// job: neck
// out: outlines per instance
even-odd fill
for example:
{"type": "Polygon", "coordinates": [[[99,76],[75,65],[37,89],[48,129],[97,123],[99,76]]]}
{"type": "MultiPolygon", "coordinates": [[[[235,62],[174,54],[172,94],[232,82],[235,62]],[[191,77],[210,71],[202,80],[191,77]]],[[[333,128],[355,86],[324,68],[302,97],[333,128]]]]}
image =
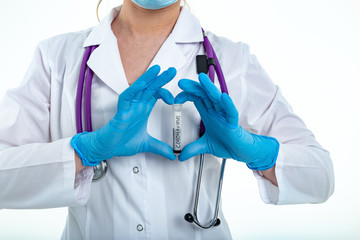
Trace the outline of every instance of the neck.
{"type": "Polygon", "coordinates": [[[115,35],[119,34],[124,36],[152,36],[169,35],[171,32],[176,22],[180,12],[180,1],[177,2],[165,8],[157,10],[150,10],[142,8],[134,3],[130,0],[124,0],[124,1],[119,14],[113,22],[112,24],[112,28],[115,33],[115,35]]]}

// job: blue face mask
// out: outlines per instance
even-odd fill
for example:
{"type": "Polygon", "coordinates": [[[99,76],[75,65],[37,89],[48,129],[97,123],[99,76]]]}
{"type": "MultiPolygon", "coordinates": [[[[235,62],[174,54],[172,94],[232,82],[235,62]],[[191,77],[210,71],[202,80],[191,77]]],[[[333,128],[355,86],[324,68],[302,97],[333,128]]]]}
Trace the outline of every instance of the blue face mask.
{"type": "Polygon", "coordinates": [[[143,8],[148,9],[155,10],[159,9],[164,8],[178,1],[179,0],[133,0],[131,1],[143,8]]]}

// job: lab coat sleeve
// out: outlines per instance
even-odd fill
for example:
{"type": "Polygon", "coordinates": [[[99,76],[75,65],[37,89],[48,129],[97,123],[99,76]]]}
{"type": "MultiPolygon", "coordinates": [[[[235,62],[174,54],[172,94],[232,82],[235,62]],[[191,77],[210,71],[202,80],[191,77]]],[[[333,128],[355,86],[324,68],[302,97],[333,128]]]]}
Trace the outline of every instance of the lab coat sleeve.
{"type": "Polygon", "coordinates": [[[75,176],[75,170],[74,151],[70,144],[70,138],[66,138],[52,141],[50,130],[50,99],[51,71],[46,56],[47,42],[45,41],[38,45],[32,62],[22,82],[18,88],[7,91],[0,104],[0,208],[20,209],[25,208],[48,208],[79,205],[87,202],[92,174],[92,169],[86,169],[75,176]]]}
{"type": "Polygon", "coordinates": [[[249,55],[248,65],[245,76],[246,94],[244,102],[241,106],[242,113],[240,122],[250,131],[256,134],[271,136],[276,138],[280,143],[280,148],[275,168],[276,175],[278,182],[278,187],[274,186],[262,176],[261,172],[254,171],[259,187],[261,197],[265,203],[280,204],[317,203],[324,202],[330,197],[334,190],[334,176],[332,162],[328,152],[322,148],[315,138],[313,134],[299,117],[295,115],[290,106],[281,93],[280,89],[270,79],[254,55],[249,55]]]}

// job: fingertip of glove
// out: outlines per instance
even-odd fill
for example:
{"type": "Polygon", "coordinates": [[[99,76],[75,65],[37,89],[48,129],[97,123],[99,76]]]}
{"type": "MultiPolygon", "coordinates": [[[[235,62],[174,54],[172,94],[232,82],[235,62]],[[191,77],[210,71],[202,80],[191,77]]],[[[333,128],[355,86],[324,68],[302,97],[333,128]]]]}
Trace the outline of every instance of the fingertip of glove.
{"type": "Polygon", "coordinates": [[[157,99],[161,98],[165,103],[169,105],[173,105],[174,103],[174,98],[172,94],[166,89],[161,89],[163,88],[159,89],[157,93],[153,96],[157,99]]]}
{"type": "Polygon", "coordinates": [[[148,69],[155,72],[157,72],[155,71],[160,72],[161,69],[159,65],[155,64],[157,65],[154,65],[148,69]]]}
{"type": "Polygon", "coordinates": [[[174,104],[181,104],[185,103],[185,101],[183,97],[181,96],[183,95],[177,95],[174,100],[174,104]]]}
{"type": "Polygon", "coordinates": [[[168,105],[172,105],[176,103],[175,102],[174,98],[170,98],[166,100],[166,102],[168,105]]]}
{"type": "Polygon", "coordinates": [[[206,76],[208,75],[203,72],[202,72],[198,75],[199,79],[201,78],[208,77],[206,76]]]}
{"type": "Polygon", "coordinates": [[[179,161],[182,162],[186,161],[187,159],[184,155],[180,154],[178,157],[179,161]]]}
{"type": "Polygon", "coordinates": [[[190,81],[193,81],[189,79],[181,79],[178,81],[178,85],[181,89],[185,90],[183,89],[187,87],[185,86],[188,85],[190,81]]]}
{"type": "Polygon", "coordinates": [[[167,71],[168,71],[170,75],[174,75],[175,76],[177,72],[176,68],[173,67],[169,67],[167,71]]]}
{"type": "Polygon", "coordinates": [[[231,101],[232,103],[232,99],[231,98],[227,93],[223,92],[221,95],[221,99],[224,101],[231,101]]]}
{"type": "Polygon", "coordinates": [[[185,79],[180,79],[178,82],[178,86],[182,89],[183,80],[185,79]]]}
{"type": "Polygon", "coordinates": [[[201,72],[198,76],[200,82],[207,81],[211,81],[208,76],[208,75],[202,72],[202,74],[201,72]]]}
{"type": "Polygon", "coordinates": [[[172,152],[172,149],[171,152],[169,152],[163,155],[163,157],[164,157],[170,160],[170,161],[174,161],[176,159],[176,155],[172,152]]]}

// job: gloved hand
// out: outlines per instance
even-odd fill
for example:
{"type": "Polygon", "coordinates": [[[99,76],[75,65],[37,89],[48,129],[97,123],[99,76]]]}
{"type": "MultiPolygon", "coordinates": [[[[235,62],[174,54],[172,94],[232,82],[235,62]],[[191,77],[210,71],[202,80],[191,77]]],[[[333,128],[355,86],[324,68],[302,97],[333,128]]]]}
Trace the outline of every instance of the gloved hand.
{"type": "Polygon", "coordinates": [[[179,156],[179,160],[183,161],[197,155],[204,153],[208,153],[221,158],[231,158],[246,163],[249,168],[253,170],[267,170],[274,166],[276,161],[279,149],[279,143],[275,138],[253,134],[242,128],[238,123],[238,113],[230,97],[225,93],[221,93],[206,74],[202,73],[198,75],[200,83],[186,79],[179,80],[179,87],[184,90],[176,96],[175,103],[183,103],[187,101],[193,101],[201,117],[205,127],[205,133],[201,138],[185,146],[179,156]]]}
{"type": "Polygon", "coordinates": [[[105,125],[96,131],[79,133],[71,139],[71,144],[78,154],[85,166],[93,166],[98,164],[103,160],[111,159],[114,156],[128,156],[143,152],[150,152],[167,158],[173,160],[176,158],[171,147],[167,144],[156,139],[149,135],[147,131],[147,122],[150,114],[158,98],[160,98],[169,105],[173,104],[174,98],[168,90],[161,88],[175,77],[176,73],[175,68],[170,68],[159,76],[160,67],[157,64],[149,69],[118,97],[117,112],[113,118],[105,125]]]}

